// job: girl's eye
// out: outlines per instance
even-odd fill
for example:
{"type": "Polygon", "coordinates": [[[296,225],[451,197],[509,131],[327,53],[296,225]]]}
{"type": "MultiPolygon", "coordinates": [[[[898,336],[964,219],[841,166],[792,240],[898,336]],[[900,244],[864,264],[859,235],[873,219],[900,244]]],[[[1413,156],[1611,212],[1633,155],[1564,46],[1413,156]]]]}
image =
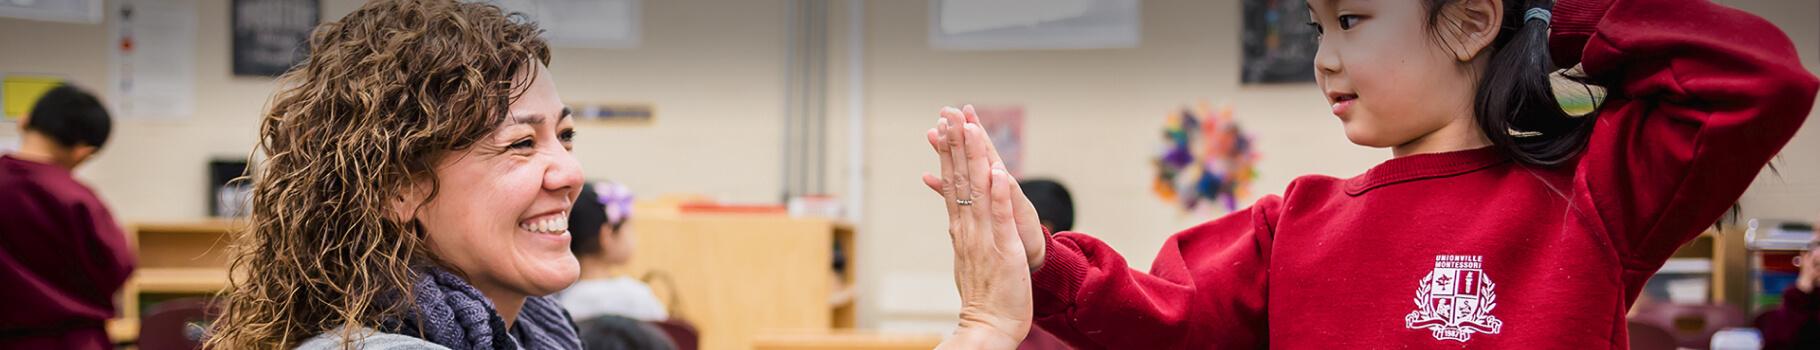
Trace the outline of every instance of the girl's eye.
{"type": "Polygon", "coordinates": [[[1322,27],[1318,23],[1313,21],[1308,21],[1310,22],[1305,23],[1310,27],[1316,32],[1317,36],[1323,33],[1322,27]]]}
{"type": "Polygon", "coordinates": [[[565,143],[572,142],[574,138],[576,133],[573,129],[561,131],[558,136],[560,141],[565,143]]]}
{"type": "Polygon", "coordinates": [[[1350,30],[1354,25],[1355,27],[1357,21],[1361,19],[1361,17],[1356,15],[1342,15],[1338,17],[1338,22],[1342,30],[1350,30]]]}

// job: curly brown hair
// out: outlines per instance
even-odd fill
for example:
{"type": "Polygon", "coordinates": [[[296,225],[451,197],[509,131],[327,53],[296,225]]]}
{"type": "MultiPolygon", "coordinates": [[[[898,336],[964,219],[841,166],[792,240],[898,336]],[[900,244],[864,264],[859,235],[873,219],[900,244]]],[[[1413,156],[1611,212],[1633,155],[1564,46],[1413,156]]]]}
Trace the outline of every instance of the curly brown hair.
{"type": "Polygon", "coordinates": [[[411,311],[411,288],[419,273],[416,268],[441,264],[426,244],[420,225],[394,214],[410,190],[427,187],[431,199],[438,184],[432,167],[443,154],[470,147],[502,123],[508,107],[531,77],[518,72],[550,61],[550,53],[535,24],[490,4],[449,0],[374,0],[338,21],[322,24],[311,34],[309,59],[280,78],[283,88],[274,97],[261,123],[258,151],[266,156],[254,184],[249,227],[233,237],[231,279],[220,316],[210,329],[206,348],[289,348],[310,337],[341,327],[349,332],[362,327],[376,328],[411,311]]]}

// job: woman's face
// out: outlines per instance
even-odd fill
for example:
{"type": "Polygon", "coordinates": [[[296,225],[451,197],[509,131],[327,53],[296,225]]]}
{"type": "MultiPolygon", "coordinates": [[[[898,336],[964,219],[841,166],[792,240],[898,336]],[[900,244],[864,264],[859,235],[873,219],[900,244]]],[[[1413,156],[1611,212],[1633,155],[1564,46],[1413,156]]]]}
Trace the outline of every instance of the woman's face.
{"type": "Polygon", "coordinates": [[[569,250],[568,213],[583,184],[580,166],[571,151],[572,123],[546,68],[539,64],[522,73],[535,77],[510,107],[504,123],[469,149],[449,153],[437,163],[436,174],[440,182],[436,196],[415,214],[427,232],[429,245],[441,259],[467,274],[470,284],[491,297],[548,295],[567,287],[579,277],[578,262],[569,250]]]}

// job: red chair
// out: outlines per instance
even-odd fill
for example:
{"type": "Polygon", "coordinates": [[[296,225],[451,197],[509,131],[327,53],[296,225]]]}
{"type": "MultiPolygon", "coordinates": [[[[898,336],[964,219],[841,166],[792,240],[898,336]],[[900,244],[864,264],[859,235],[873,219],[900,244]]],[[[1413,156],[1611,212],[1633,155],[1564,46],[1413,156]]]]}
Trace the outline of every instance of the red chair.
{"type": "Polygon", "coordinates": [[[142,318],[137,343],[139,350],[188,350],[199,349],[210,321],[220,313],[218,307],[205,298],[182,298],[160,303],[142,318]]]}
{"type": "Polygon", "coordinates": [[[1729,304],[1707,305],[1694,305],[1663,303],[1648,303],[1638,302],[1636,314],[1630,318],[1633,322],[1645,324],[1665,330],[1673,335],[1681,347],[1699,349],[1708,348],[1712,335],[1722,329],[1733,327],[1749,327],[1750,325],[1743,311],[1729,304]]]}
{"type": "Polygon", "coordinates": [[[699,350],[699,332],[691,323],[679,318],[672,317],[671,319],[657,322],[651,322],[649,323],[665,333],[676,347],[677,350],[699,350]]]}
{"type": "Polygon", "coordinates": [[[1628,329],[1630,350],[1675,350],[1679,348],[1678,342],[1674,335],[1667,330],[1653,325],[1638,322],[1633,320],[1628,322],[1628,329]]]}

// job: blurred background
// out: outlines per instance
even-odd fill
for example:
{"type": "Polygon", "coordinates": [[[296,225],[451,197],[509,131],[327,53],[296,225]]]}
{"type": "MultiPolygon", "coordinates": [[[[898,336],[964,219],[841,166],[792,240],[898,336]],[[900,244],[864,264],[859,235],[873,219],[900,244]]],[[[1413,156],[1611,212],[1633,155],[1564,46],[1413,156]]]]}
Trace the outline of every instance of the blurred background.
{"type": "MultiPolygon", "coordinates": [[[[942,106],[978,105],[1021,179],[1050,178],[1068,186],[1075,208],[1074,230],[1092,233],[1118,248],[1136,268],[1145,269],[1166,236],[1282,189],[1297,175],[1353,176],[1390,157],[1390,151],[1349,144],[1308,71],[1312,47],[1301,2],[1256,0],[886,1],[846,0],[500,1],[542,23],[555,47],[550,69],[563,100],[580,113],[575,151],[589,179],[612,179],[639,193],[639,248],[626,273],[639,276],[662,270],[669,278],[651,283],[676,315],[692,320],[706,349],[738,349],[830,340],[805,334],[859,334],[852,337],[916,344],[953,328],[958,307],[942,203],[917,178],[938,165],[923,137],[942,106]],[[1209,159],[1237,159],[1240,167],[1210,174],[1232,184],[1226,192],[1177,191],[1180,178],[1163,178],[1160,162],[1183,137],[1243,140],[1246,153],[1194,155],[1209,159]],[[1185,117],[1227,127],[1220,133],[1178,132],[1185,117]]],[[[272,78],[301,56],[300,33],[358,8],[359,0],[0,0],[0,69],[8,115],[0,124],[0,150],[18,146],[15,104],[29,105],[30,92],[51,81],[70,81],[97,91],[115,113],[114,138],[100,156],[76,173],[100,194],[138,245],[142,269],[127,289],[115,337],[129,343],[156,301],[207,293],[221,286],[220,233],[231,229],[245,189],[226,182],[261,160],[250,156],[260,118],[278,83],[272,78]]],[[[1799,224],[1820,217],[1820,123],[1811,120],[1742,198],[1741,221],[1692,245],[1683,263],[1698,289],[1676,300],[1753,310],[1779,288],[1762,286],[1766,270],[1745,231],[1747,219],[1759,219],[1760,231],[1801,232],[1799,224]]],[[[1820,1],[1726,0],[1718,2],[1761,15],[1788,32],[1811,71],[1820,66],[1820,1]]]]}

